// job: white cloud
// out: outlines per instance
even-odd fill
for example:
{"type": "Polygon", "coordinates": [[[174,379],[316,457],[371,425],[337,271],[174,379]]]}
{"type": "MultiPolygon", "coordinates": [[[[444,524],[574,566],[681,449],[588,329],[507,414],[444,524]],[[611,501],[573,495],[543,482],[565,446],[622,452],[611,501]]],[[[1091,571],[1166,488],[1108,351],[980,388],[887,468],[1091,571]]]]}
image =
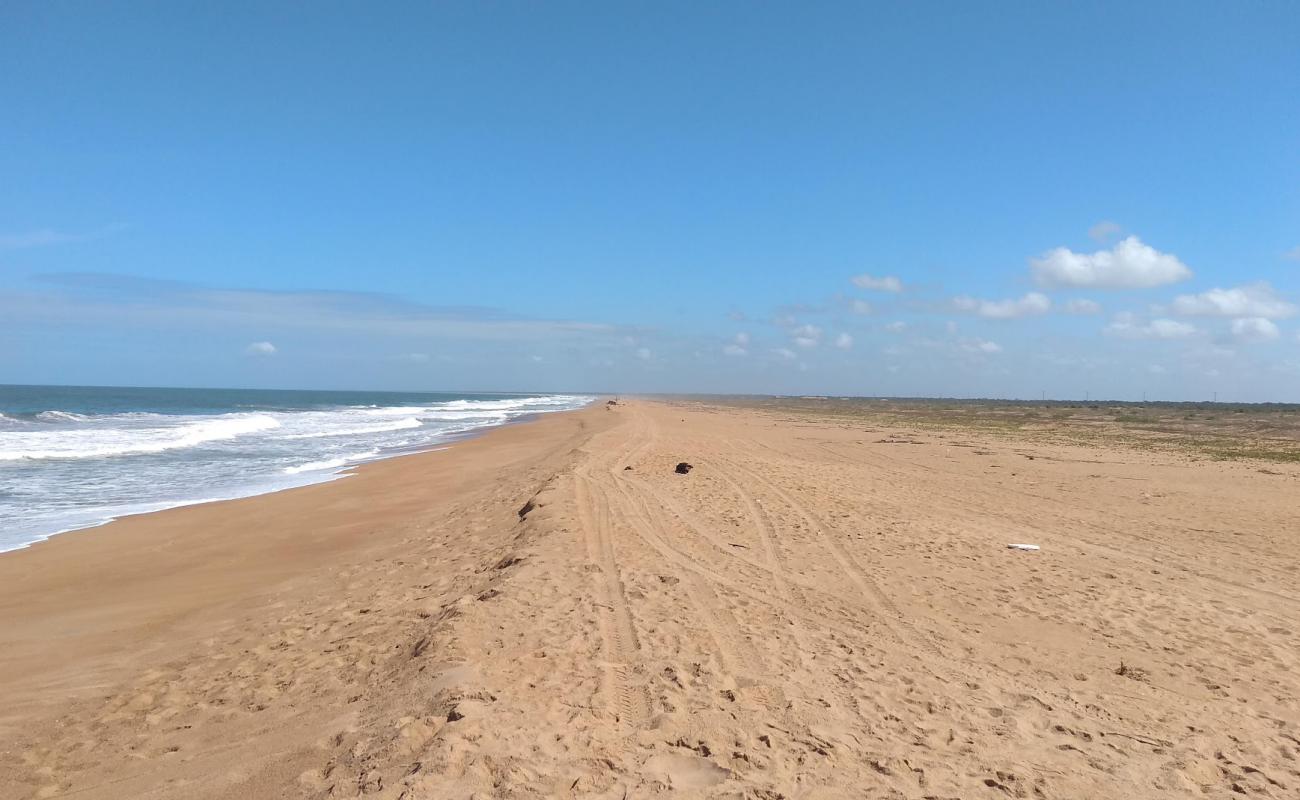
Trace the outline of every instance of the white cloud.
{"type": "Polygon", "coordinates": [[[893,321],[884,326],[885,330],[894,333],[899,333],[903,331],[907,328],[907,323],[902,321],[893,321]]]}
{"type": "Polygon", "coordinates": [[[723,346],[722,351],[725,355],[733,357],[746,357],[749,353],[749,346],[751,342],[751,337],[749,333],[744,331],[736,333],[731,342],[723,346]]]}
{"type": "Polygon", "coordinates": [[[1286,260],[1296,261],[1300,261],[1300,246],[1297,246],[1283,253],[1282,257],[1286,260]]]}
{"type": "Polygon", "coordinates": [[[776,348],[771,351],[774,355],[786,360],[794,360],[798,355],[793,351],[787,348],[782,347],[780,348],[776,348]]]}
{"type": "Polygon", "coordinates": [[[966,339],[957,344],[963,351],[967,352],[989,354],[996,354],[1002,352],[1002,346],[995,342],[981,339],[966,339]]]}
{"type": "Polygon", "coordinates": [[[1159,375],[1167,373],[1167,369],[1163,366],[1158,364],[1152,364],[1147,367],[1148,372],[1154,375],[1159,375]]]}
{"type": "Polygon", "coordinates": [[[1037,283],[1047,287],[1134,288],[1147,288],[1179,282],[1192,276],[1191,270],[1174,255],[1162,253],[1143,243],[1135,236],[1130,236],[1117,243],[1112,249],[1098,251],[1091,254],[1077,253],[1060,246],[1038,258],[1030,259],[1031,270],[1037,283]]]}
{"type": "Polygon", "coordinates": [[[952,299],[953,307],[960,311],[971,313],[991,319],[1011,319],[1047,313],[1051,306],[1051,300],[1041,293],[1031,292],[1018,299],[1010,299],[994,301],[962,296],[952,299]]]}
{"type": "Polygon", "coordinates": [[[245,351],[247,354],[257,356],[273,356],[278,352],[276,347],[271,342],[265,341],[260,341],[249,344],[245,351]]]}
{"type": "Polygon", "coordinates": [[[1270,319],[1290,317],[1296,313],[1296,306],[1280,298],[1268,283],[1261,282],[1227,289],[1217,288],[1195,295],[1179,295],[1173,302],[1173,310],[1180,315],[1193,316],[1258,317],[1270,319]]]}
{"type": "Polygon", "coordinates": [[[847,333],[840,333],[834,343],[837,348],[849,350],[853,345],[853,337],[847,333]]]}
{"type": "Polygon", "coordinates": [[[1192,325],[1174,320],[1159,318],[1144,324],[1129,314],[1117,315],[1113,322],[1106,327],[1105,332],[1111,335],[1131,339],[1154,339],[1167,340],[1187,338],[1197,332],[1196,328],[1192,325]]]}
{"type": "Polygon", "coordinates": [[[850,307],[853,313],[862,315],[866,315],[872,313],[872,306],[866,301],[858,299],[853,299],[850,304],[850,307]]]}
{"type": "Polygon", "coordinates": [[[1277,339],[1281,334],[1278,328],[1271,320],[1261,317],[1234,319],[1231,324],[1231,331],[1236,340],[1244,343],[1269,341],[1277,339]]]}
{"type": "Polygon", "coordinates": [[[535,363],[542,363],[545,359],[540,355],[532,355],[529,359],[535,363]]]}
{"type": "Polygon", "coordinates": [[[311,332],[312,337],[358,333],[368,336],[392,336],[423,346],[435,337],[462,340],[535,343],[540,339],[559,338],[575,341],[610,341],[626,328],[603,323],[529,318],[497,309],[462,306],[430,306],[393,296],[367,292],[333,291],[268,291],[206,287],[182,282],[97,273],[45,273],[33,276],[33,280],[54,290],[30,294],[37,302],[22,301],[20,295],[0,289],[0,319],[66,320],[107,325],[125,325],[156,330],[196,330],[204,326],[225,329],[265,331],[265,335],[288,328],[311,332]]]}
{"type": "Polygon", "coordinates": [[[875,277],[868,274],[855,275],[850,281],[857,287],[869,290],[896,293],[902,291],[903,286],[899,278],[892,276],[875,277]]]}
{"type": "Polygon", "coordinates": [[[112,224],[93,231],[80,233],[69,233],[48,228],[39,229],[15,233],[0,233],[0,249],[21,249],[50,246],[98,239],[121,232],[126,226],[119,224],[112,224]]]}
{"type": "Polygon", "coordinates": [[[651,350],[645,347],[640,347],[634,352],[637,358],[644,361],[651,359],[652,355],[651,350]]]}
{"type": "Polygon", "coordinates": [[[1122,232],[1123,228],[1118,223],[1108,220],[1104,220],[1097,223],[1090,228],[1088,232],[1090,238],[1100,243],[1104,243],[1122,232]]]}
{"type": "Polygon", "coordinates": [[[793,342],[800,347],[807,348],[815,347],[819,342],[822,335],[822,330],[816,326],[809,324],[805,324],[792,330],[793,342]]]}
{"type": "Polygon", "coordinates": [[[1079,315],[1086,315],[1097,314],[1102,311],[1102,307],[1097,302],[1087,299],[1071,299],[1066,303],[1065,308],[1067,313],[1079,315]]]}
{"type": "Polygon", "coordinates": [[[427,353],[415,352],[392,356],[393,360],[412,363],[426,363],[430,361],[430,357],[427,353]]]}
{"type": "Polygon", "coordinates": [[[49,229],[42,229],[17,233],[0,234],[0,249],[20,249],[53,245],[76,241],[79,237],[49,229]]]}

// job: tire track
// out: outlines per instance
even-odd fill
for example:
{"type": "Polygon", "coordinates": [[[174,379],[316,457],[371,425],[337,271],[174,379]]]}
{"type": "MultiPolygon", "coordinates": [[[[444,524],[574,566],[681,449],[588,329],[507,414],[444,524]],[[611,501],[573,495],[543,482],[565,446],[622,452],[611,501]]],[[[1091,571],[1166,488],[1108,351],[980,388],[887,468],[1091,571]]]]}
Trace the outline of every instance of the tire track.
{"type": "MultiPolygon", "coordinates": [[[[748,643],[742,643],[735,633],[741,626],[699,572],[690,570],[683,577],[687,591],[700,619],[709,630],[718,647],[725,668],[737,676],[758,677],[765,672],[759,664],[759,660],[748,643]]],[[[663,526],[655,521],[655,512],[640,498],[632,496],[626,489],[616,486],[615,490],[622,496],[624,515],[642,537],[651,540],[662,540],[663,526]]]]}
{"type": "Polygon", "coordinates": [[[879,649],[879,643],[872,635],[877,632],[868,620],[864,626],[862,620],[854,618],[853,625],[842,625],[826,617],[815,614],[762,590],[751,587],[722,574],[669,544],[655,531],[639,526],[634,526],[633,530],[644,541],[670,562],[685,570],[696,573],[714,584],[725,587],[735,593],[767,606],[781,610],[815,626],[835,631],[868,647],[879,649]]]}
{"type": "Polygon", "coordinates": [[[928,634],[922,632],[904,615],[893,601],[857,562],[854,556],[830,533],[822,520],[799,501],[774,482],[756,472],[726,458],[727,465],[741,474],[746,475],[755,483],[762,485],[801,518],[809,528],[815,532],[822,545],[850,581],[866,596],[874,602],[884,625],[891,629],[897,638],[921,648],[935,656],[943,657],[944,653],[928,634]],[[899,626],[908,633],[900,632],[899,626]]]}
{"type": "MultiPolygon", "coordinates": [[[[724,546],[723,540],[707,530],[708,526],[696,521],[694,515],[687,512],[677,500],[657,489],[643,479],[615,474],[617,480],[628,482],[655,501],[661,510],[660,515],[670,514],[692,537],[688,541],[692,543],[698,542],[708,547],[709,553],[722,556],[707,563],[730,562],[754,568],[765,575],[749,577],[750,582],[766,591],[766,579],[780,580],[798,589],[798,593],[805,601],[811,594],[836,605],[847,605],[855,610],[861,610],[863,606],[853,603],[851,599],[829,591],[812,581],[801,578],[779,569],[774,573],[773,566],[765,560],[746,557],[724,546]]],[[[706,563],[704,558],[696,556],[687,556],[697,563],[706,563]]],[[[793,590],[785,599],[798,600],[793,590]]]]}
{"type": "Polygon", "coordinates": [[[765,560],[764,567],[771,573],[773,581],[779,593],[788,600],[795,601],[802,599],[794,596],[790,580],[787,576],[774,536],[774,526],[769,515],[764,511],[754,497],[739,483],[726,474],[725,470],[714,470],[714,474],[733,489],[745,507],[747,514],[753,522],[761,542],[765,560]]]}
{"type": "MultiPolygon", "coordinates": [[[[731,478],[725,470],[714,470],[715,474],[732,487],[758,531],[777,591],[790,603],[809,606],[808,593],[798,588],[788,580],[776,539],[776,527],[771,516],[763,509],[762,504],[742,483],[731,478]]],[[[858,696],[853,687],[853,683],[840,672],[828,666],[823,658],[818,667],[829,677],[822,684],[831,692],[842,709],[847,710],[850,717],[860,723],[865,722],[858,696]]],[[[798,618],[790,618],[791,632],[799,654],[811,653],[817,655],[834,649],[837,644],[832,634],[830,643],[822,642],[814,646],[809,632],[798,618]]],[[[800,663],[802,669],[806,664],[800,663]]]]}
{"type": "Polygon", "coordinates": [[[625,596],[610,532],[610,519],[607,501],[585,475],[575,472],[575,502],[590,562],[598,567],[600,574],[599,585],[598,618],[605,658],[604,691],[611,711],[618,721],[636,727],[650,717],[650,701],[647,687],[635,676],[640,666],[639,642],[625,596]]]}

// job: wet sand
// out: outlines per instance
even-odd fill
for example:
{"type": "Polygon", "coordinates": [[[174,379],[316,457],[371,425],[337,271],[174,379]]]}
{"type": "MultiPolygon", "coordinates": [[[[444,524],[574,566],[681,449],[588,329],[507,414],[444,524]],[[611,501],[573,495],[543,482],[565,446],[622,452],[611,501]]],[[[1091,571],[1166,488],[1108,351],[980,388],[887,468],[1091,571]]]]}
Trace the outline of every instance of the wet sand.
{"type": "Polygon", "coordinates": [[[137,517],[0,556],[0,797],[154,798],[785,797],[1294,797],[1300,790],[1300,491],[1300,466],[1216,461],[1115,445],[1050,442],[973,429],[925,429],[783,409],[636,401],[546,417],[443,450],[367,465],[342,482],[137,517]],[[1008,551],[1010,541],[1040,544],[1039,552],[1008,551]]]}

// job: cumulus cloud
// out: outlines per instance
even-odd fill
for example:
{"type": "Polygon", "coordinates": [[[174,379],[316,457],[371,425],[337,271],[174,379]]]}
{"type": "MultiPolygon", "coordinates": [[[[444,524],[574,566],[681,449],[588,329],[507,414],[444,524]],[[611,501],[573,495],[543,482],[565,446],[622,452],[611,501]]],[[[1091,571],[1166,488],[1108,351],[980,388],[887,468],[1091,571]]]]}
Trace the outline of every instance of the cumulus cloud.
{"type": "Polygon", "coordinates": [[[877,277],[867,274],[860,274],[851,279],[852,283],[859,288],[876,291],[896,293],[901,292],[903,288],[902,282],[896,276],[887,276],[877,277]]]}
{"type": "Polygon", "coordinates": [[[1088,315],[1097,314],[1102,311],[1102,307],[1097,302],[1087,299],[1071,299],[1065,305],[1065,312],[1078,315],[1088,315]]]}
{"type": "Polygon", "coordinates": [[[965,352],[988,354],[996,354],[1002,352],[1003,348],[997,342],[981,339],[965,339],[958,343],[958,347],[965,352]]]}
{"type": "Polygon", "coordinates": [[[1128,236],[1109,250],[1101,250],[1090,254],[1074,252],[1064,247],[1057,247],[1038,258],[1030,259],[1031,270],[1037,284],[1047,287],[1128,288],[1147,288],[1174,283],[1191,277],[1191,270],[1174,255],[1162,253],[1143,243],[1135,236],[1128,236]]]}
{"type": "Polygon", "coordinates": [[[1044,314],[1051,308],[1051,300],[1041,293],[1031,292],[1020,298],[993,301],[961,296],[954,298],[952,304],[954,309],[992,319],[1011,319],[1044,314]]]}
{"type": "Polygon", "coordinates": [[[834,345],[838,348],[847,350],[853,346],[853,337],[845,332],[839,334],[835,340],[834,345]]]}
{"type": "Polygon", "coordinates": [[[1169,340],[1187,338],[1198,332],[1193,325],[1169,319],[1158,318],[1144,324],[1131,315],[1125,314],[1117,316],[1106,328],[1105,332],[1114,336],[1131,339],[1148,339],[1169,340]]]}
{"type": "Polygon", "coordinates": [[[1261,282],[1227,289],[1215,288],[1199,294],[1181,295],[1175,298],[1172,308],[1178,314],[1188,316],[1257,317],[1269,319],[1286,318],[1296,314],[1296,306],[1280,298],[1269,284],[1261,282]]]}
{"type": "Polygon", "coordinates": [[[1231,324],[1232,335],[1239,342],[1247,343],[1271,341],[1276,339],[1281,335],[1278,326],[1268,319],[1260,317],[1234,319],[1231,324]]]}
{"type": "Polygon", "coordinates": [[[265,341],[260,341],[249,344],[245,350],[246,354],[257,356],[273,356],[278,352],[276,347],[271,342],[265,341]]]}
{"type": "Polygon", "coordinates": [[[1108,220],[1102,220],[1091,227],[1088,232],[1090,238],[1100,243],[1104,243],[1122,232],[1123,228],[1118,223],[1108,220]]]}
{"type": "Polygon", "coordinates": [[[819,342],[822,335],[821,329],[816,326],[810,324],[806,324],[794,328],[791,332],[793,338],[793,342],[800,347],[807,348],[815,347],[819,342]]]}

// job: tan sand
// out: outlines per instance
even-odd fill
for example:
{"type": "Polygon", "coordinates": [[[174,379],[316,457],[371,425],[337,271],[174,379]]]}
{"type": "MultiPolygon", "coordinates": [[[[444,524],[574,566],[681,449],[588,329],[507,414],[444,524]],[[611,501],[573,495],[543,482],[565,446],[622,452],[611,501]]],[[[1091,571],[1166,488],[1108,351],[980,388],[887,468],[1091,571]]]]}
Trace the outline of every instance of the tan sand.
{"type": "Polygon", "coordinates": [[[0,797],[153,798],[747,797],[1054,798],[1300,797],[1300,498],[1295,465],[1258,468],[1134,450],[1008,440],[983,433],[924,433],[750,410],[637,402],[544,418],[441,451],[366,466],[343,482],[134,518],[0,557],[0,797]],[[1038,553],[1007,550],[1010,541],[1042,545],[1038,553]]]}

